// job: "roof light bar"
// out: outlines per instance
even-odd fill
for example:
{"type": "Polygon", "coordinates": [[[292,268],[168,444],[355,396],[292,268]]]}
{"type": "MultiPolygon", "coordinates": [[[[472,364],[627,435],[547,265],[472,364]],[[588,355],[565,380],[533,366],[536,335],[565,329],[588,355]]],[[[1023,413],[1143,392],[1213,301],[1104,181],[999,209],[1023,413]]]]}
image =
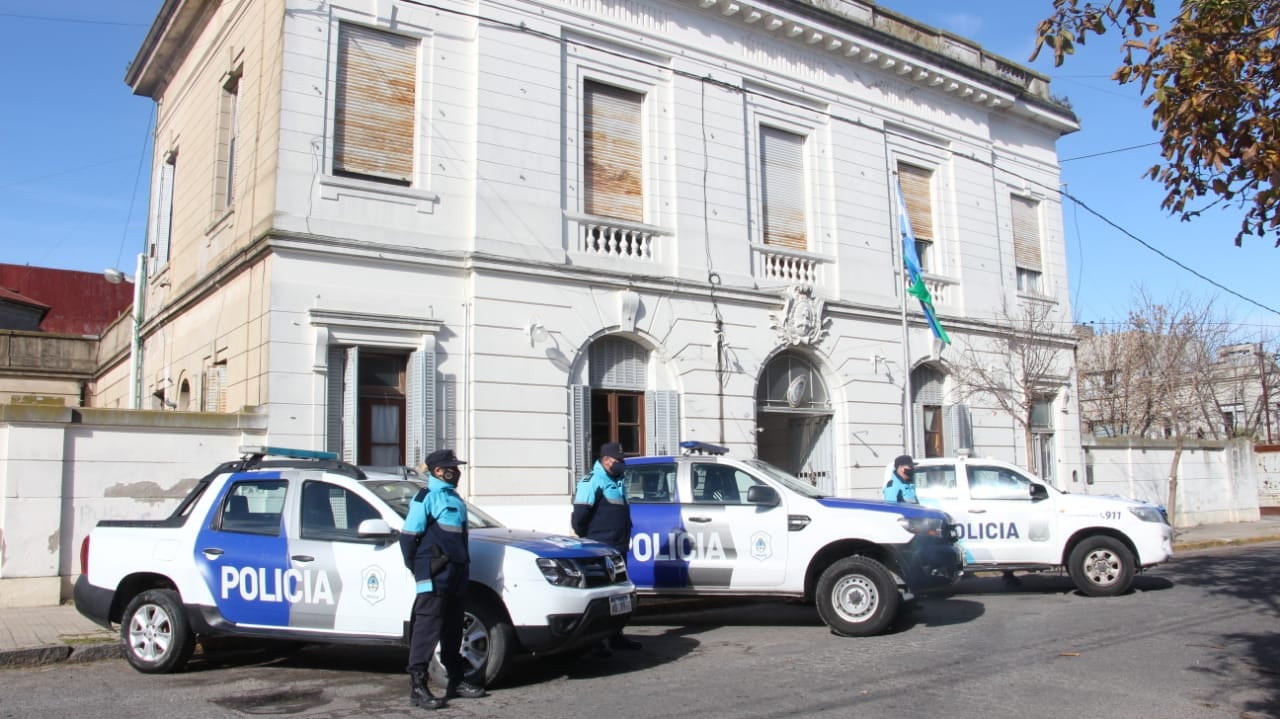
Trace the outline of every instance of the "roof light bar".
{"type": "Polygon", "coordinates": [[[725,447],[699,441],[682,441],[679,446],[684,450],[684,454],[699,454],[722,455],[727,454],[729,450],[725,447]]]}
{"type": "Polygon", "coordinates": [[[256,457],[269,456],[284,457],[294,459],[333,460],[339,459],[338,455],[334,452],[267,446],[241,446],[238,451],[247,457],[252,456],[256,457]]]}

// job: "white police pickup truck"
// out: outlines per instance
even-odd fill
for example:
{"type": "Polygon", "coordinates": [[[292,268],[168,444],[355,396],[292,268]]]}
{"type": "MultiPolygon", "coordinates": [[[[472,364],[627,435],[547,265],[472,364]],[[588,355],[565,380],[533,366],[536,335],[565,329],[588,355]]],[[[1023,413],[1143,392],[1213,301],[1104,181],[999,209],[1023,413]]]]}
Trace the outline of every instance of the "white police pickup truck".
{"type": "MultiPolygon", "coordinates": [[[[108,629],[118,624],[127,661],[144,673],[178,671],[190,657],[198,637],[234,636],[312,642],[405,645],[415,588],[413,577],[404,565],[397,539],[408,505],[423,484],[392,475],[371,475],[324,452],[242,447],[243,459],[223,464],[203,478],[166,520],[100,521],[81,545],[81,574],[74,588],[75,605],[82,614],[108,629]]],[[[470,509],[471,574],[462,652],[469,665],[468,681],[494,684],[518,652],[549,654],[585,647],[617,632],[630,618],[636,601],[623,558],[607,544],[503,527],[475,508],[470,509]]]]}
{"type": "MultiPolygon", "coordinates": [[[[914,472],[917,497],[922,505],[939,507],[955,518],[966,553],[967,570],[1038,571],[1066,568],[1078,590],[1088,596],[1112,596],[1128,592],[1139,571],[1172,558],[1173,531],[1160,507],[1120,497],[1068,494],[1033,478],[1014,465],[994,459],[962,457],[917,459],[914,472]]],[[[888,467],[886,481],[894,469],[888,467]]]]}
{"type": "Polygon", "coordinates": [[[952,524],[944,512],[917,506],[823,496],[811,485],[761,460],[730,458],[723,447],[685,441],[686,455],[627,458],[625,472],[633,526],[629,556],[630,577],[642,594],[665,596],[770,596],[803,598],[816,603],[820,617],[836,634],[862,636],[880,633],[895,619],[904,598],[951,585],[962,573],[962,556],[952,524]]]}

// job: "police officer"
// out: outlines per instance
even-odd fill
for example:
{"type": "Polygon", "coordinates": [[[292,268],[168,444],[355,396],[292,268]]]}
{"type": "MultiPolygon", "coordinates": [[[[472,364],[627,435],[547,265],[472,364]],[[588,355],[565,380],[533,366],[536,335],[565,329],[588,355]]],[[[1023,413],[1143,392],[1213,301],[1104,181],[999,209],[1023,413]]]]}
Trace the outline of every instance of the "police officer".
{"type": "Polygon", "coordinates": [[[459,652],[463,627],[464,594],[469,578],[469,557],[467,507],[456,491],[462,464],[450,448],[429,453],[424,463],[429,474],[428,486],[419,492],[410,503],[400,540],[405,563],[414,573],[417,592],[410,619],[410,652],[407,670],[411,678],[410,705],[430,709],[440,708],[452,697],[475,698],[485,696],[485,690],[464,680],[465,664],[459,652]],[[428,666],[438,642],[441,662],[449,675],[444,697],[434,697],[427,685],[428,666]]]}
{"type": "Polygon", "coordinates": [[[913,474],[914,470],[914,459],[909,455],[900,455],[895,459],[893,474],[885,486],[883,491],[884,501],[918,504],[913,474]]]}
{"type": "MultiPolygon", "coordinates": [[[[601,446],[599,458],[593,467],[591,474],[584,476],[578,483],[573,506],[571,524],[577,536],[596,540],[612,546],[625,558],[628,552],[632,526],[624,476],[625,456],[620,443],[610,442],[601,446]]],[[[639,649],[641,644],[625,637],[620,630],[597,651],[605,656],[615,649],[639,649]]]]}

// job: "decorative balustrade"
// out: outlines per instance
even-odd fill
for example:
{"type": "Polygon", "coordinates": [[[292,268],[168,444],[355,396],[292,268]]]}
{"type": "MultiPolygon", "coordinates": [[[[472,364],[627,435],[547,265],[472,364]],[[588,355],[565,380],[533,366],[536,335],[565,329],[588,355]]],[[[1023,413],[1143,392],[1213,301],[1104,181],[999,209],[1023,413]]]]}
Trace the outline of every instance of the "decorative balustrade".
{"type": "Polygon", "coordinates": [[[757,246],[755,250],[757,259],[756,275],[762,279],[793,283],[800,283],[813,285],[820,284],[823,259],[813,254],[765,246],[757,246]]]}
{"type": "Polygon", "coordinates": [[[655,257],[655,242],[657,234],[653,230],[629,224],[598,219],[579,221],[579,252],[590,255],[646,261],[653,261],[655,257]]]}

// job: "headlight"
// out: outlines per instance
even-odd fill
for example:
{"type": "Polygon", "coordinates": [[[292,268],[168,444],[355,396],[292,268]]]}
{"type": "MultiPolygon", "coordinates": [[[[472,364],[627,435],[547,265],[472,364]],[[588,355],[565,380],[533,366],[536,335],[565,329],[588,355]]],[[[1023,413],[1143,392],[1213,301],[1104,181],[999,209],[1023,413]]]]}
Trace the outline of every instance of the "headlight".
{"type": "Polygon", "coordinates": [[[1166,523],[1164,515],[1158,508],[1146,505],[1136,505],[1128,507],[1129,511],[1142,521],[1156,523],[1166,523]]]}
{"type": "Polygon", "coordinates": [[[915,535],[945,538],[946,520],[936,517],[904,517],[898,517],[898,523],[907,531],[915,535]]]}
{"type": "Polygon", "coordinates": [[[577,587],[585,587],[585,580],[582,572],[572,560],[542,557],[536,560],[537,564],[545,579],[551,584],[556,586],[577,587]]]}

